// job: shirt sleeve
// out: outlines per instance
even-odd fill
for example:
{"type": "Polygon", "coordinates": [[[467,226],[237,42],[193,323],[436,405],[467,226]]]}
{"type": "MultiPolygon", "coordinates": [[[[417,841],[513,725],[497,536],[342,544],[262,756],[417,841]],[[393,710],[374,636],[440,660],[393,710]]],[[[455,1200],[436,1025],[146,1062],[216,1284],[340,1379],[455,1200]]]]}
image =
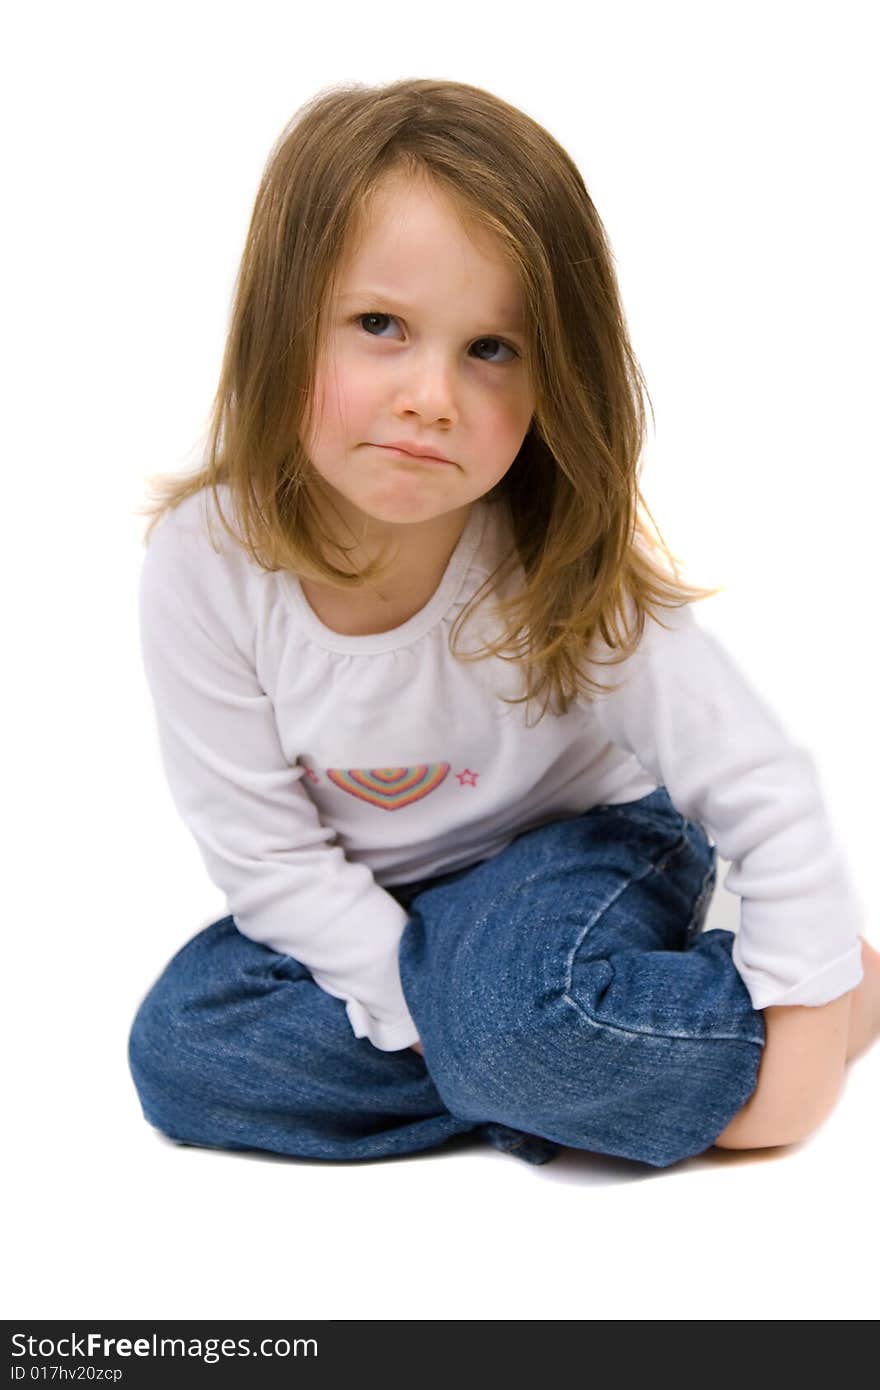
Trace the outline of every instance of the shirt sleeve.
{"type": "Polygon", "coordinates": [[[254,620],[248,618],[242,564],[224,559],[193,519],[193,499],[189,499],[157,523],[142,564],[139,593],[140,640],[143,664],[154,707],[163,766],[174,804],[195,840],[211,879],[227,897],[228,910],[242,934],[306,965],[319,987],[344,1002],[353,1032],[384,1052],[404,1048],[419,1038],[401,988],[396,952],[409,914],[374,878],[368,866],[348,861],[301,784],[304,768],[289,765],[282,748],[271,701],[259,683],[252,656],[254,620]]]}
{"type": "MultiPolygon", "coordinates": [[[[599,681],[624,683],[617,692],[605,692],[588,705],[610,740],[633,754],[645,771],[667,790],[679,813],[701,825],[730,865],[723,886],[741,897],[740,921],[731,956],[757,1010],[773,1005],[821,1005],[853,989],[863,977],[859,936],[864,932],[863,912],[826,808],[815,762],[807,749],[793,742],[783,724],[742,673],[720,642],[697,623],[690,606],[659,611],[663,626],[648,615],[640,644],[628,659],[616,666],[596,666],[599,681]]],[[[610,648],[600,644],[600,656],[607,657],[610,648]]]]}

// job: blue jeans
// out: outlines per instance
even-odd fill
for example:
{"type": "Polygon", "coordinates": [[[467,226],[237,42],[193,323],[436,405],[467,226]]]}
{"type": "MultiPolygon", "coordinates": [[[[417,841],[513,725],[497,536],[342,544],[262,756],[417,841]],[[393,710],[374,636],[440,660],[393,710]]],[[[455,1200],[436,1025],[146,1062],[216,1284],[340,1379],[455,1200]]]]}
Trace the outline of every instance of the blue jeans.
{"type": "Polygon", "coordinates": [[[665,1167],[708,1149],[754,1091],[765,1038],[764,1023],[731,959],[732,932],[703,929],[715,882],[717,853],[699,826],[680,816],[663,786],[635,802],[600,806],[521,834],[498,855],[449,874],[389,889],[410,913],[398,953],[404,993],[424,1047],[424,1059],[410,1048],[386,1053],[352,1034],[343,1003],[320,988],[300,961],[244,937],[230,915],[197,932],[173,957],[137,1010],[129,1038],[129,1063],[146,1121],[182,1144],[331,1160],[384,1159],[424,1151],[468,1135],[536,1164],[554,1157],[561,1145],[665,1167]]]}

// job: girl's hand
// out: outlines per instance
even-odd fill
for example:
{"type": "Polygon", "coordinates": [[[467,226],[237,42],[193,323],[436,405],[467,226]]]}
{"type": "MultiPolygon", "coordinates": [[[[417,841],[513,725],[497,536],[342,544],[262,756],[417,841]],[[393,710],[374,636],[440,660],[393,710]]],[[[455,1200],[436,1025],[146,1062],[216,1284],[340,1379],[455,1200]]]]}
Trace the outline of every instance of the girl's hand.
{"type": "Polygon", "coordinates": [[[416,1051],[419,1055],[424,1056],[422,1046],[420,1042],[417,1042],[411,1045],[412,1049],[416,1051]]]}

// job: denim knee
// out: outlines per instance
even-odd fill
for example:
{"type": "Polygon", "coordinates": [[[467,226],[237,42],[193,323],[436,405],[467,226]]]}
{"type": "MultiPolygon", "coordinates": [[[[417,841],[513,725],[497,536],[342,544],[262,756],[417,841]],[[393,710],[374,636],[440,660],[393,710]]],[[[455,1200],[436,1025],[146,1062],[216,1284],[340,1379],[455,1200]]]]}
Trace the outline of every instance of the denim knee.
{"type": "Polygon", "coordinates": [[[149,990],[137,1010],[129,1032],[127,1047],[128,1065],[146,1120],[169,1138],[197,1143],[197,1117],[206,1099],[207,1081],[205,1063],[206,1024],[202,1021],[199,1006],[201,980],[207,972],[206,954],[232,919],[227,917],[198,933],[176,952],[149,990]]]}
{"type": "Polygon", "coordinates": [[[699,826],[653,813],[613,808],[594,821],[595,868],[585,868],[582,894],[557,894],[549,849],[553,835],[564,848],[576,827],[546,831],[531,865],[518,865],[520,876],[507,884],[499,873],[489,885],[472,880],[416,899],[400,950],[401,977],[437,1091],[450,1112],[476,1122],[491,1122],[562,1144],[664,1166],[707,1149],[754,1089],[763,1041],[760,1021],[730,958],[731,933],[702,932],[716,878],[716,853],[699,826]],[[606,825],[614,843],[627,846],[622,857],[604,854],[606,825]]]}
{"type": "Polygon", "coordinates": [[[610,992],[619,962],[614,958],[589,960],[578,1008],[564,996],[537,1002],[515,1026],[504,1026],[497,1014],[489,1017],[477,1036],[471,1035],[468,1046],[455,1045],[454,1032],[435,1041],[429,1056],[432,1078],[446,1108],[464,1120],[494,1123],[571,1148],[625,1158],[662,1168],[706,1151],[756,1088],[763,1044],[757,1028],[749,1029],[745,1006],[740,1034],[693,1036],[659,1033],[621,1026],[602,1017],[604,997],[610,992]],[[581,1008],[587,991],[592,995],[593,1012],[581,1008]]]}
{"type": "Polygon", "coordinates": [[[173,1114],[189,1107],[189,1096],[184,1079],[179,1073],[177,1064],[181,1025],[179,1013],[173,1006],[163,982],[163,976],[152,987],[137,1010],[128,1035],[127,1054],[129,1068],[145,1119],[152,1125],[171,1138],[185,1137],[175,1130],[173,1114]]]}

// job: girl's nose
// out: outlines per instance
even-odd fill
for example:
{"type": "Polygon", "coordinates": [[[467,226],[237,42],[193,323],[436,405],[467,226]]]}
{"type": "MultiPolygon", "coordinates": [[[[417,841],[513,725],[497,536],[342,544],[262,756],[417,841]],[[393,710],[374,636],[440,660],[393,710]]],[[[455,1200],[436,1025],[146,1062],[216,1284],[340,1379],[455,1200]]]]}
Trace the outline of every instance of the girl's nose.
{"type": "Polygon", "coordinates": [[[434,356],[413,362],[399,391],[399,407],[405,410],[412,410],[428,419],[454,419],[456,414],[456,390],[453,365],[445,359],[434,356]]]}

